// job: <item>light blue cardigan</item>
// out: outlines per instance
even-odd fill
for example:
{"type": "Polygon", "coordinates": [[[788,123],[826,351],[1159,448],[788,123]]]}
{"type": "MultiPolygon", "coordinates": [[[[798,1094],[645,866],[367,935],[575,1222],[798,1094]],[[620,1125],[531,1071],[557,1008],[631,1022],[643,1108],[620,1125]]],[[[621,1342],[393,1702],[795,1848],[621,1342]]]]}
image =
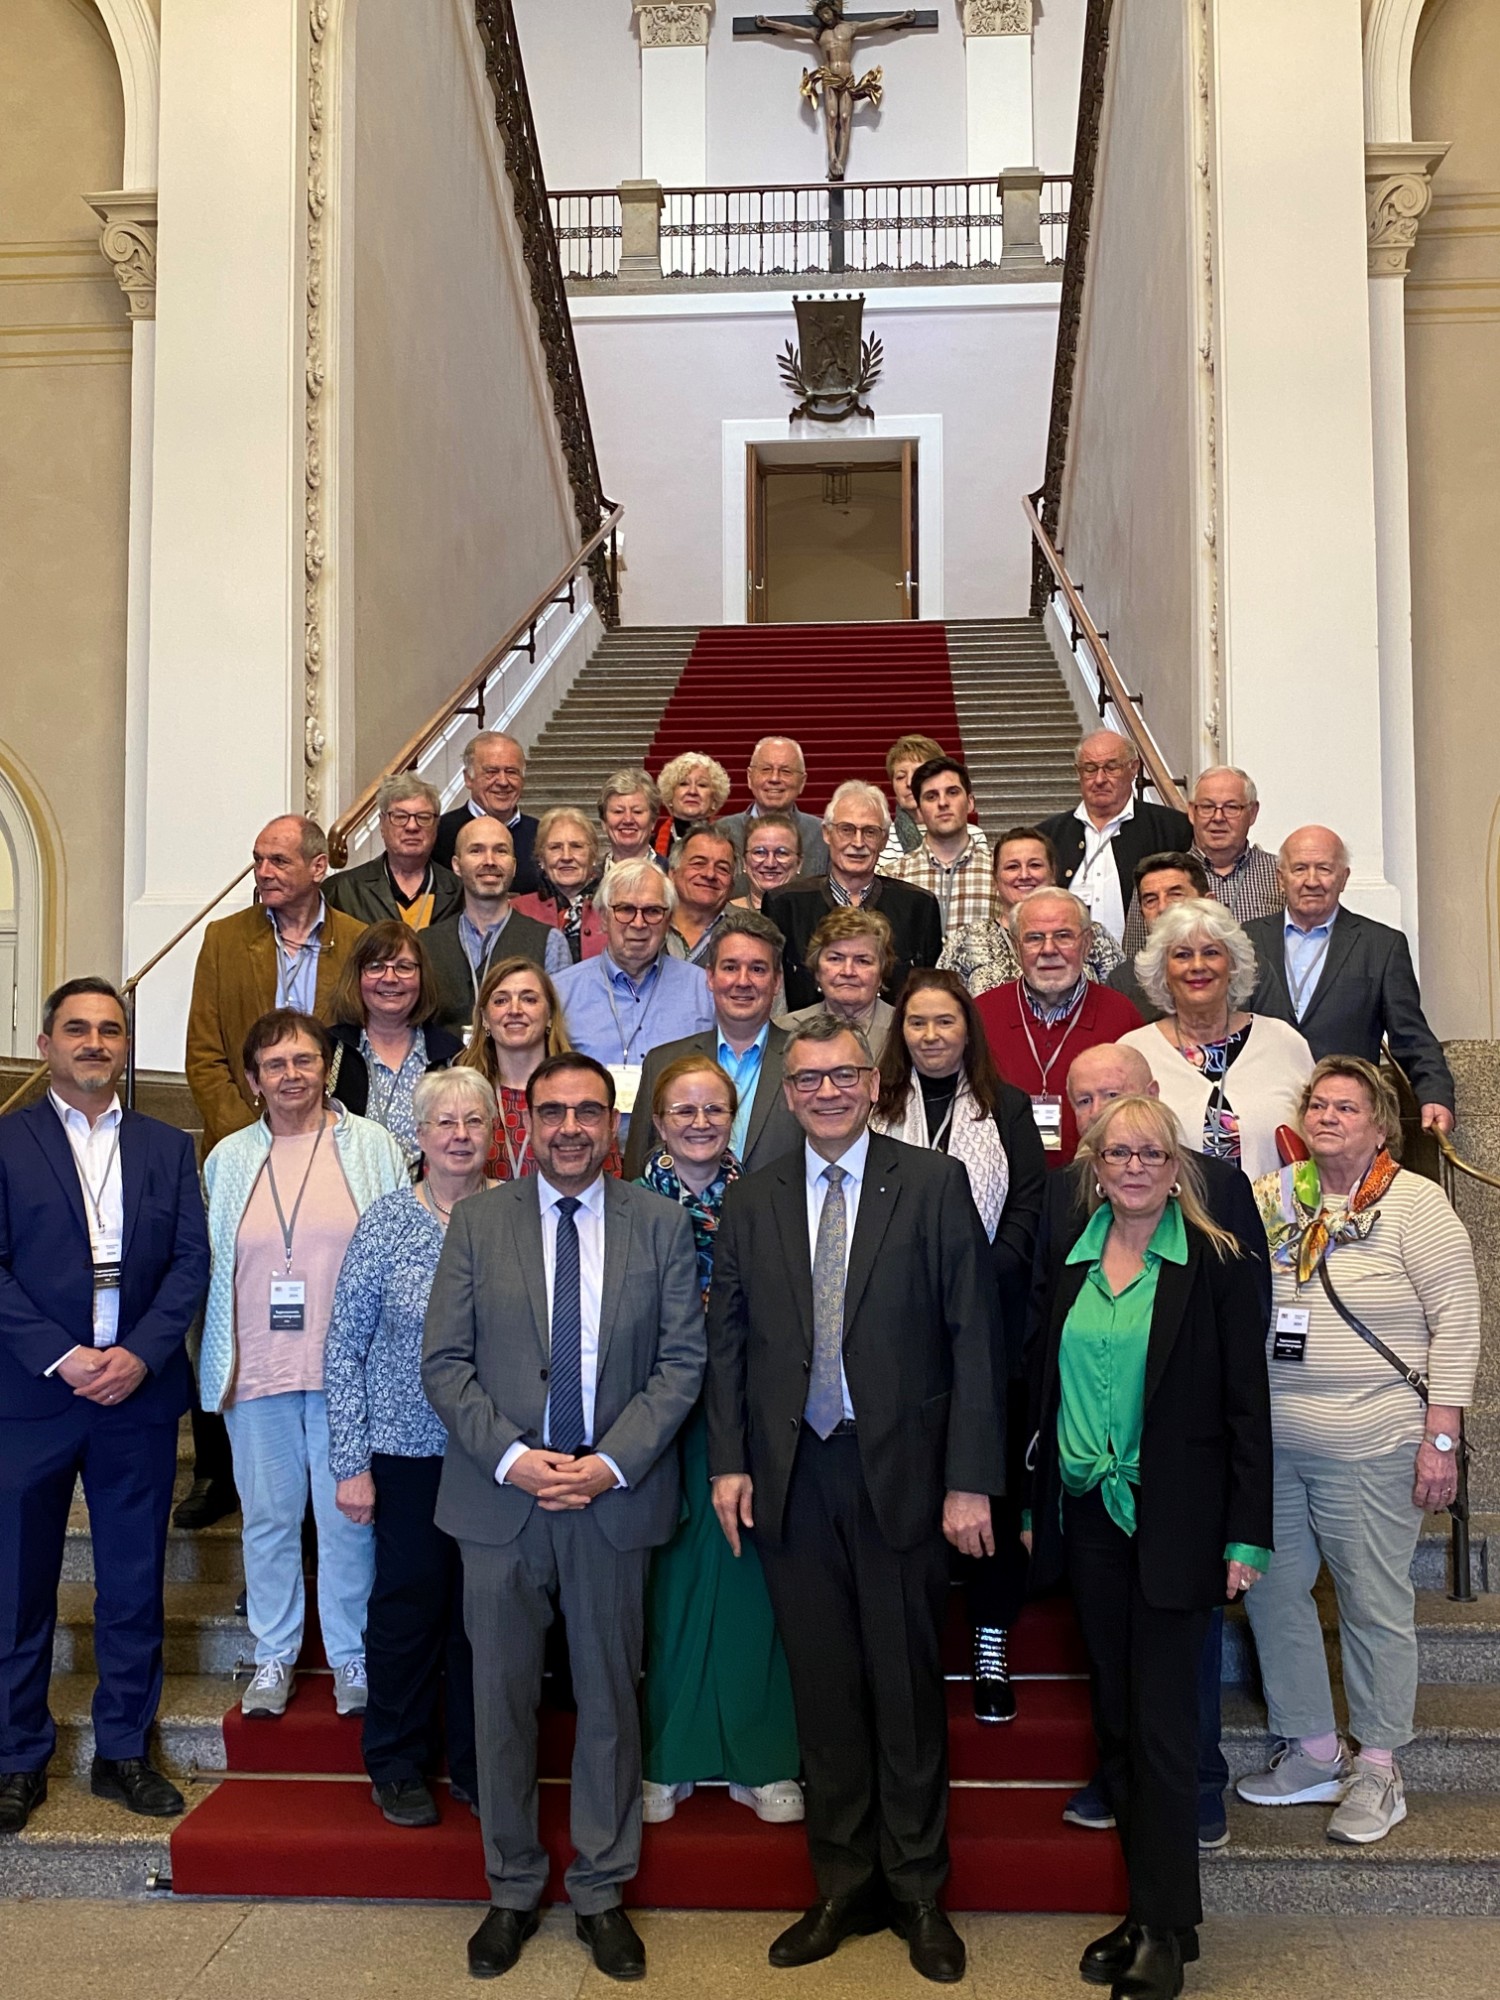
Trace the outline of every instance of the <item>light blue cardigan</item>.
{"type": "MultiPolygon", "coordinates": [[[[238,1230],[271,1146],[270,1126],[263,1119],[226,1137],[211,1152],[204,1166],[212,1271],[198,1365],[201,1403],[206,1410],[220,1411],[225,1403],[236,1369],[234,1286],[238,1230]]],[[[376,1199],[410,1185],[409,1172],[399,1145],[382,1126],[330,1104],[335,1120],[332,1139],[358,1214],[362,1215],[376,1199]]]]}

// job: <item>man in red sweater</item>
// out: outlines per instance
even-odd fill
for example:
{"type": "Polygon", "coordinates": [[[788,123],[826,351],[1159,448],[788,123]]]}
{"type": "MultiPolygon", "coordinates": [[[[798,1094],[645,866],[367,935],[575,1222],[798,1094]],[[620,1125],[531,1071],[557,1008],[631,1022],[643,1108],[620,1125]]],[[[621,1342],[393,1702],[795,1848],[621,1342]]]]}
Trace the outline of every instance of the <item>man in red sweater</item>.
{"type": "Polygon", "coordinates": [[[1063,1085],[1070,1065],[1084,1049],[1113,1041],[1142,1023],[1138,1009],[1125,997],[1086,978],[1082,961],[1091,917],[1085,905],[1069,891],[1045,886],[1020,899],[1010,914],[1022,970],[1022,979],[990,989],[975,1000],[1001,1077],[1030,1095],[1049,1170],[1071,1163],[1079,1140],[1076,1120],[1063,1085]]]}

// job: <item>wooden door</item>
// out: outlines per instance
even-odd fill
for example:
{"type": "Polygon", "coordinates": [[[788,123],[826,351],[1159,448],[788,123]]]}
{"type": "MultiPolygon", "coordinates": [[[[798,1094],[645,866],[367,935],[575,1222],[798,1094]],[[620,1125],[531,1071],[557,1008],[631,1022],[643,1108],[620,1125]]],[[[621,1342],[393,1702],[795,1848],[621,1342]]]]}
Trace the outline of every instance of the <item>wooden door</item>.
{"type": "Polygon", "coordinates": [[[750,443],[747,447],[746,480],[746,572],[747,585],[746,618],[748,623],[762,623],[767,621],[766,571],[765,472],[755,445],[750,443]]]}
{"type": "Polygon", "coordinates": [[[914,440],[903,440],[901,450],[902,545],[903,572],[900,617],[915,620],[919,615],[917,491],[914,440]]]}

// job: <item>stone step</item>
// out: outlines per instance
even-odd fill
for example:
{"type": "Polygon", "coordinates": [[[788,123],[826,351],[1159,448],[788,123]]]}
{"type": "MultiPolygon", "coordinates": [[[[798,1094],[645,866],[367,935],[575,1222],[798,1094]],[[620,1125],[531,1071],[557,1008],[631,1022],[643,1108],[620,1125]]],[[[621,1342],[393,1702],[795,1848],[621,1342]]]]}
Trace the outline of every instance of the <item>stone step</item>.
{"type": "MultiPolygon", "coordinates": [[[[251,1658],[252,1643],[245,1621],[234,1613],[239,1584],[232,1582],[168,1582],[165,1592],[164,1666],[167,1674],[230,1676],[251,1658]]],[[[91,1675],[96,1671],[93,1638],[93,1585],[72,1579],[59,1585],[58,1616],[53,1652],[53,1674],[91,1675]]]]}
{"type": "MultiPolygon", "coordinates": [[[[240,1515],[236,1513],[206,1528],[188,1533],[173,1526],[168,1529],[165,1572],[168,1582],[215,1584],[231,1583],[237,1592],[243,1582],[240,1515]]],[[[64,1548],[62,1577],[71,1582],[91,1583],[94,1576],[92,1537],[86,1504],[79,1493],[70,1512],[64,1548]]],[[[190,1479],[180,1476],[178,1495],[185,1491],[190,1479]]]]}
{"type": "MultiPolygon", "coordinates": [[[[2,1879],[5,1897],[140,1898],[170,1883],[170,1837],[180,1820],[146,1819],[92,1796],[86,1782],[53,1769],[47,1800],[36,1809],[24,1831],[5,1840],[2,1879]]],[[[190,1811],[212,1792],[210,1784],[180,1785],[190,1811]]]]}
{"type": "MultiPolygon", "coordinates": [[[[1424,1589],[1417,1592],[1416,1617],[1420,1681],[1426,1685],[1500,1685],[1500,1594],[1486,1593],[1470,1603],[1456,1603],[1440,1592],[1424,1589]]],[[[1224,1682],[1236,1685],[1254,1685],[1258,1678],[1248,1621],[1241,1606],[1233,1606],[1226,1620],[1223,1668],[1224,1682]]],[[[1326,1647],[1335,1673],[1339,1662],[1337,1619],[1330,1592],[1320,1585],[1318,1600],[1326,1647]]]]}
{"type": "MultiPolygon", "coordinates": [[[[189,1771],[222,1771],[226,1762],[221,1720],[242,1689],[230,1677],[169,1674],[165,1676],[156,1720],[153,1762],[180,1783],[189,1771]]],[[[70,1775],[87,1780],[95,1747],[91,1707],[96,1682],[91,1674],[54,1674],[49,1687],[49,1706],[58,1730],[57,1747],[49,1770],[52,1777],[70,1775]]]]}
{"type": "MultiPolygon", "coordinates": [[[[1489,1685],[1422,1685],[1417,1692],[1415,1737],[1398,1755],[1407,1787],[1429,1793],[1500,1793],[1500,1688],[1489,1685]]],[[[1275,1741],[1268,1732],[1264,1702],[1241,1687],[1224,1691],[1222,1741],[1232,1780],[1265,1768],[1275,1741]]],[[[1340,1728],[1347,1728],[1347,1709],[1341,1684],[1334,1684],[1334,1700],[1340,1728]]]]}
{"type": "Polygon", "coordinates": [[[1482,1916],[1500,1915],[1500,1794],[1493,1792],[1407,1793],[1408,1819],[1381,1841],[1367,1847],[1341,1847],[1326,1839],[1329,1807],[1254,1809],[1232,1798],[1228,1811],[1230,1842],[1225,1849],[1202,1856],[1203,1901],[1208,1914],[1287,1913],[1482,1916]]]}

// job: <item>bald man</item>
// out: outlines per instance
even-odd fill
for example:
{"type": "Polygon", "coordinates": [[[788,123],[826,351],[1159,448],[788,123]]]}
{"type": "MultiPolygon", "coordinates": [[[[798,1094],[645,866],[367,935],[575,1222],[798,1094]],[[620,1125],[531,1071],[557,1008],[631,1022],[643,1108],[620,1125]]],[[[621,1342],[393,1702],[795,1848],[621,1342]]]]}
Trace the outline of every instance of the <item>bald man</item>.
{"type": "Polygon", "coordinates": [[[1157,851],[1188,851],[1194,838],[1191,820],[1180,811],[1137,798],[1136,788],[1142,766],[1131,740],[1113,731],[1099,730],[1082,740],[1074,757],[1082,796],[1077,808],[1042,820],[1039,827],[1053,842],[1059,857],[1058,885],[1067,886],[1089,906],[1092,917],[1118,942],[1122,939],[1133,896],[1133,873],[1138,860],[1157,851]]]}

